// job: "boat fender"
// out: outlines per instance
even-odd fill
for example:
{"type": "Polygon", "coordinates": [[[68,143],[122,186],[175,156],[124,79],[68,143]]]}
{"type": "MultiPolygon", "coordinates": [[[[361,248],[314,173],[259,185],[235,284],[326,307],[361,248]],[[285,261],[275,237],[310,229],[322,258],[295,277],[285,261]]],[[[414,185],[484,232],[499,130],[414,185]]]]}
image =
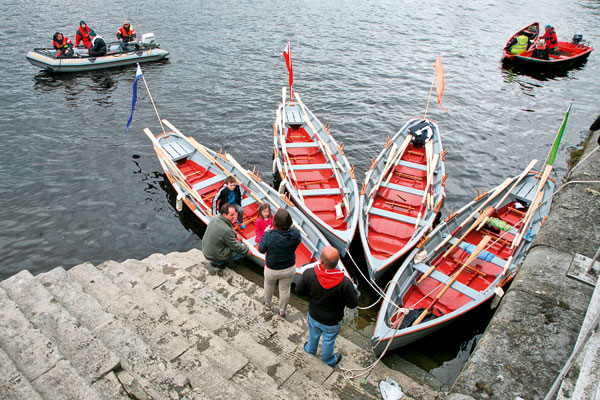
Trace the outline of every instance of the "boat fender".
{"type": "MultiPolygon", "coordinates": [[[[495,255],[485,250],[482,250],[477,257],[479,259],[489,262],[491,262],[495,256],[495,255]]],[[[468,243],[461,242],[458,246],[469,254],[473,254],[472,253],[476,247],[475,245],[468,243]]]]}
{"type": "Polygon", "coordinates": [[[179,193],[177,196],[176,201],[176,210],[179,212],[181,212],[183,207],[182,202],[182,201],[185,196],[183,193],[179,193]]]}
{"type": "Polygon", "coordinates": [[[279,186],[278,190],[280,194],[283,194],[285,191],[285,186],[286,180],[282,180],[279,185],[279,186]]]}
{"type": "Polygon", "coordinates": [[[428,255],[428,253],[426,249],[422,249],[416,253],[413,259],[414,263],[420,263],[426,259],[428,255]]]}
{"type": "Polygon", "coordinates": [[[498,305],[500,301],[504,294],[504,291],[500,286],[496,287],[494,291],[495,295],[490,307],[492,308],[490,309],[495,309],[498,305]]]}

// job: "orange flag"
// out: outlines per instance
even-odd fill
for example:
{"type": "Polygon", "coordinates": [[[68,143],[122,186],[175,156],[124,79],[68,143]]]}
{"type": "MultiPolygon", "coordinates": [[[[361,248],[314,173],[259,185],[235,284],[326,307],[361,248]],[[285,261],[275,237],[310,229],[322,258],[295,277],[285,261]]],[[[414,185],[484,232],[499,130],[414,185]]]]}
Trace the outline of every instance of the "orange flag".
{"type": "Polygon", "coordinates": [[[439,54],[434,64],[435,72],[437,78],[436,85],[437,97],[437,101],[440,106],[443,110],[447,112],[447,111],[441,104],[441,102],[445,86],[444,79],[444,74],[441,57],[439,54]]]}

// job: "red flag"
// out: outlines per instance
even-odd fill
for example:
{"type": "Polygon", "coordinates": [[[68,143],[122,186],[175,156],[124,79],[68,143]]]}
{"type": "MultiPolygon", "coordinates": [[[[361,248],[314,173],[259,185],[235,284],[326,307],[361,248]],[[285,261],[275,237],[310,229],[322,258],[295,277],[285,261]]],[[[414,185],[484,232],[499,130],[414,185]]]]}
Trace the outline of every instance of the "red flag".
{"type": "Polygon", "coordinates": [[[291,56],[290,49],[290,44],[288,40],[287,46],[283,49],[283,54],[289,74],[290,101],[291,100],[293,99],[293,93],[292,89],[293,81],[293,73],[291,56]]]}
{"type": "Polygon", "coordinates": [[[441,102],[445,86],[444,79],[444,74],[441,57],[439,54],[435,64],[434,62],[435,73],[437,77],[436,85],[437,97],[437,101],[440,106],[443,110],[447,112],[447,111],[441,104],[441,102]]]}

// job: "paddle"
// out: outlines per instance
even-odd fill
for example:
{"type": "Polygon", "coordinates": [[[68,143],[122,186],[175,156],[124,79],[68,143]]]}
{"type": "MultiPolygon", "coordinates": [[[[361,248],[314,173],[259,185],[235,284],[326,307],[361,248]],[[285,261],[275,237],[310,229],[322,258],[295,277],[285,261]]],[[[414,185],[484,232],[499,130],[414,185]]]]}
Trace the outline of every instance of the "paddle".
{"type": "MultiPolygon", "coordinates": [[[[331,163],[334,174],[337,182],[342,194],[342,198],[348,215],[350,215],[350,208],[348,202],[347,197],[344,190],[344,186],[342,181],[337,170],[336,161],[333,156],[329,147],[320,137],[316,129],[310,120],[309,116],[305,107],[299,95],[296,91],[295,95],[298,102],[304,113],[304,119],[311,129],[316,138],[317,142],[322,150],[326,155],[331,163]]],[[[345,169],[340,166],[340,169],[344,170],[345,169]]]]}
{"type": "Polygon", "coordinates": [[[571,100],[560,127],[554,140],[553,145],[548,155],[545,169],[541,178],[535,195],[524,218],[524,222],[521,230],[513,240],[511,248],[516,248],[520,243],[527,230],[536,209],[543,197],[543,189],[548,178],[553,168],[553,164],[555,160],[559,145],[562,138],[573,102],[571,100]]]}
{"type": "MultiPolygon", "coordinates": [[[[401,146],[399,151],[394,158],[391,163],[391,166],[395,167],[399,162],[409,144],[412,139],[412,136],[409,132],[407,136],[401,146]]],[[[390,173],[387,177],[385,182],[387,185],[390,181],[394,173],[390,173]]]]}
{"type": "Polygon", "coordinates": [[[416,326],[425,318],[427,314],[445,293],[452,285],[456,280],[460,274],[472,261],[476,259],[479,254],[484,248],[491,239],[491,237],[486,235],[479,243],[473,252],[462,265],[460,269],[454,274],[450,280],[430,304],[420,315],[414,322],[411,326],[416,326]]]}
{"type": "MultiPolygon", "coordinates": [[[[528,174],[538,161],[537,159],[533,159],[523,172],[522,172],[514,183],[504,196],[498,202],[494,207],[494,211],[498,210],[502,205],[509,195],[522,180],[528,174]]],[[[477,228],[478,231],[481,227],[488,221],[484,220],[477,228]]]]}
{"type": "Polygon", "coordinates": [[[212,217],[211,209],[208,206],[204,201],[199,193],[188,184],[185,177],[169,157],[163,152],[162,147],[158,141],[149,129],[145,127],[144,131],[151,140],[158,155],[173,172],[172,176],[181,186],[187,190],[194,199],[198,201],[199,204],[205,208],[205,212],[207,213],[209,217],[212,217]]]}

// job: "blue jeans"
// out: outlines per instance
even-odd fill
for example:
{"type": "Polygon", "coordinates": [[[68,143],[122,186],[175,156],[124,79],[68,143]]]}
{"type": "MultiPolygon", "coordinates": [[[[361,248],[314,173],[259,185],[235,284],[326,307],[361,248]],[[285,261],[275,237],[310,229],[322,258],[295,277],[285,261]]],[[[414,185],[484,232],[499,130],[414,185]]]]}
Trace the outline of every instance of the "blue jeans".
{"type": "Polygon", "coordinates": [[[215,264],[222,265],[238,260],[242,259],[246,257],[246,254],[238,253],[236,253],[236,255],[228,259],[220,261],[210,261],[215,264]]]}
{"type": "Polygon", "coordinates": [[[316,356],[317,349],[321,335],[323,338],[321,353],[322,361],[327,364],[333,366],[337,360],[334,350],[335,341],[341,329],[341,321],[335,325],[326,325],[314,320],[307,312],[309,335],[308,341],[304,348],[305,352],[316,356]]]}

